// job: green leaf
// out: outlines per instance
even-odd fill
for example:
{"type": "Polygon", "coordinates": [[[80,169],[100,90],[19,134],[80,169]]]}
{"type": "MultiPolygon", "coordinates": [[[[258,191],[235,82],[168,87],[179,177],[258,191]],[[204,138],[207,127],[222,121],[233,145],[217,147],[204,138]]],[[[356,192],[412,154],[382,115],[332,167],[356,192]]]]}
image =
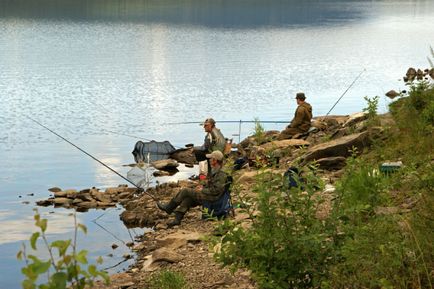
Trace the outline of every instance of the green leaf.
{"type": "Polygon", "coordinates": [[[32,281],[28,279],[24,280],[21,284],[22,284],[22,288],[25,289],[35,289],[36,287],[36,286],[33,281],[32,281]]]}
{"type": "Polygon", "coordinates": [[[33,233],[30,239],[30,243],[33,250],[34,250],[38,249],[36,247],[36,242],[40,235],[40,233],[38,232],[34,232],[36,233],[33,233]]]}
{"type": "Polygon", "coordinates": [[[65,255],[67,256],[64,256],[63,260],[66,265],[67,265],[71,262],[72,258],[70,255],[65,255]]]}
{"type": "Polygon", "coordinates": [[[23,256],[23,251],[21,250],[17,253],[16,258],[21,261],[23,256]]]}
{"type": "Polygon", "coordinates": [[[60,289],[65,289],[67,284],[67,276],[65,272],[58,272],[54,274],[50,277],[53,288],[60,289]]]}
{"type": "Polygon", "coordinates": [[[38,262],[31,265],[33,270],[35,274],[39,275],[44,273],[47,272],[51,265],[50,261],[45,261],[47,262],[38,262]]]}
{"type": "Polygon", "coordinates": [[[92,264],[93,265],[89,265],[88,267],[88,271],[92,276],[96,277],[97,275],[97,270],[96,266],[92,264]]]}
{"type": "Polygon", "coordinates": [[[102,264],[103,263],[103,259],[100,255],[96,260],[97,264],[102,264]]]}
{"type": "Polygon", "coordinates": [[[41,219],[40,222],[40,227],[43,233],[44,232],[45,232],[47,228],[47,219],[41,219]]]}
{"type": "Polygon", "coordinates": [[[86,235],[87,233],[87,227],[85,225],[78,223],[77,226],[77,228],[82,230],[86,235]]]}
{"type": "Polygon", "coordinates": [[[37,278],[39,276],[35,274],[32,269],[31,265],[27,266],[29,267],[23,267],[21,270],[22,273],[27,277],[28,277],[29,280],[35,282],[37,278]]]}
{"type": "Polygon", "coordinates": [[[76,255],[75,259],[79,262],[83,264],[87,264],[88,262],[86,257],[88,252],[87,250],[82,250],[76,255]]]}
{"type": "Polygon", "coordinates": [[[106,285],[110,284],[110,278],[108,274],[106,273],[108,272],[100,271],[99,270],[98,275],[101,276],[104,280],[106,285]]]}
{"type": "Polygon", "coordinates": [[[61,240],[57,240],[51,243],[51,247],[57,247],[59,252],[59,256],[64,256],[67,250],[71,243],[71,240],[65,240],[67,241],[61,240]]]}

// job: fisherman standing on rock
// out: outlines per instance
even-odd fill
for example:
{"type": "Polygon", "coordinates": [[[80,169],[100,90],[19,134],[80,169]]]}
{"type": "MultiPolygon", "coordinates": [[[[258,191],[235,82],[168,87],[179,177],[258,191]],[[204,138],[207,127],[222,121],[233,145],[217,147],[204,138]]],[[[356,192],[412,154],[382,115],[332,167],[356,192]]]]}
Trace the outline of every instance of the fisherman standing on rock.
{"type": "Polygon", "coordinates": [[[306,98],[304,92],[300,92],[296,94],[296,99],[298,107],[296,109],[294,118],[288,126],[278,135],[277,140],[291,139],[294,135],[307,132],[311,126],[312,112],[312,107],[309,103],[305,102],[306,98]]]}

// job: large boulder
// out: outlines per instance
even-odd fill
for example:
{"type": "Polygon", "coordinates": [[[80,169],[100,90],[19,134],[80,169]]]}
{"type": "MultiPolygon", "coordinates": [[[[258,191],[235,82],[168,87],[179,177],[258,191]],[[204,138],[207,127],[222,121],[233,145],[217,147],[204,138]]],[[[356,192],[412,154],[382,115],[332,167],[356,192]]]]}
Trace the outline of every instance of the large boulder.
{"type": "Polygon", "coordinates": [[[351,155],[352,148],[356,148],[359,153],[366,147],[370,145],[371,141],[371,137],[374,137],[378,133],[377,129],[372,131],[366,131],[359,133],[353,134],[334,140],[324,143],[316,145],[308,149],[307,153],[302,158],[302,163],[303,165],[311,161],[318,160],[324,158],[341,156],[342,157],[347,157],[351,155]]]}

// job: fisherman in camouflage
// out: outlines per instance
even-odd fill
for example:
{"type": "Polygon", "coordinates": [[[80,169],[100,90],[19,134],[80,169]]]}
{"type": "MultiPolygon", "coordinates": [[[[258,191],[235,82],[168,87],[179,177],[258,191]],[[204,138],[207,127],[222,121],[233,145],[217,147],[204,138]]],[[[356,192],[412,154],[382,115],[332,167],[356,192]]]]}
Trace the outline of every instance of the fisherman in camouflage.
{"type": "MultiPolygon", "coordinates": [[[[206,171],[209,172],[211,171],[211,165],[209,161],[205,155],[213,152],[214,151],[218,151],[223,152],[225,147],[226,141],[223,135],[219,129],[215,125],[216,121],[212,118],[207,118],[203,124],[204,129],[206,133],[203,146],[199,146],[193,147],[193,153],[195,157],[198,162],[207,161],[206,167],[207,167],[206,171]]],[[[205,174],[205,169],[204,172],[205,174]]]]}
{"type": "Polygon", "coordinates": [[[289,139],[293,136],[300,133],[304,133],[308,131],[311,126],[312,112],[312,107],[309,103],[305,102],[306,97],[305,97],[304,93],[300,92],[296,94],[296,99],[298,106],[296,110],[294,118],[288,126],[278,136],[279,140],[289,139]]]}
{"type": "Polygon", "coordinates": [[[223,152],[225,145],[225,139],[223,135],[219,129],[215,127],[216,121],[212,118],[207,118],[203,124],[204,129],[206,133],[205,140],[204,138],[204,143],[202,146],[194,147],[193,151],[196,157],[197,161],[201,161],[206,160],[205,154],[209,154],[217,150],[223,152]]]}
{"type": "Polygon", "coordinates": [[[168,214],[175,212],[175,219],[167,224],[169,228],[180,224],[186,212],[192,207],[200,205],[205,201],[209,201],[213,202],[216,201],[224,194],[226,183],[228,179],[227,174],[222,169],[223,159],[224,157],[221,151],[216,150],[205,156],[210,159],[211,167],[211,173],[208,174],[207,183],[203,186],[200,185],[194,189],[187,188],[180,191],[169,203],[165,204],[158,202],[157,203],[158,208],[164,211],[168,214]]]}

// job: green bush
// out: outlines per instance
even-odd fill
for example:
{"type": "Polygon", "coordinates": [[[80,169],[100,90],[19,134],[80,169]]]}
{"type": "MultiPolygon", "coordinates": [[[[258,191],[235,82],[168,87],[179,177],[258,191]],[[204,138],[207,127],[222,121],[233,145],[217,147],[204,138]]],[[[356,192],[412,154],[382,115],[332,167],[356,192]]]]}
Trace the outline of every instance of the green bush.
{"type": "Polygon", "coordinates": [[[336,231],[335,225],[327,220],[319,220],[315,215],[318,207],[322,201],[312,184],[319,182],[313,174],[307,174],[303,190],[299,187],[289,189],[281,184],[288,183],[282,176],[264,171],[259,176],[254,192],[258,195],[255,210],[250,210],[253,221],[251,229],[244,229],[234,224],[228,229],[228,222],[224,223],[226,233],[222,240],[221,251],[214,256],[225,265],[230,265],[235,269],[241,267],[246,267],[252,271],[254,277],[261,288],[310,288],[319,286],[327,277],[327,267],[334,262],[334,251],[336,231]]]}
{"type": "Polygon", "coordinates": [[[334,210],[339,211],[339,218],[353,218],[353,222],[363,222],[366,217],[373,214],[375,208],[381,204],[387,202],[385,195],[383,193],[388,189],[388,180],[386,176],[380,173],[377,166],[372,166],[360,159],[358,159],[353,156],[353,157],[347,159],[347,169],[345,174],[341,180],[336,185],[336,191],[339,196],[339,198],[334,210]]]}
{"type": "Polygon", "coordinates": [[[181,273],[171,271],[167,270],[165,270],[155,275],[153,275],[149,283],[149,287],[147,288],[154,289],[185,289],[189,288],[186,281],[181,273]]]}
{"type": "MultiPolygon", "coordinates": [[[[76,241],[78,230],[79,229],[86,233],[87,229],[84,225],[77,223],[75,215],[74,216],[75,227],[73,240],[57,240],[49,243],[45,234],[48,224],[47,219],[41,218],[37,210],[35,210],[35,225],[39,228],[39,232],[33,233],[30,239],[30,245],[33,250],[37,250],[37,244],[38,238],[42,240],[49,254],[48,260],[42,260],[34,255],[28,254],[24,242],[21,249],[16,256],[20,260],[24,259],[26,265],[22,269],[22,273],[26,276],[21,286],[25,289],[32,289],[36,288],[45,289],[59,289],[66,288],[81,289],[93,285],[95,280],[99,277],[103,278],[108,285],[109,279],[107,272],[99,271],[96,266],[92,264],[88,265],[87,256],[87,250],[76,251],[76,241]],[[40,276],[48,277],[48,282],[37,285],[38,280],[40,276]]],[[[102,264],[102,259],[98,258],[98,263],[102,264]]]]}

